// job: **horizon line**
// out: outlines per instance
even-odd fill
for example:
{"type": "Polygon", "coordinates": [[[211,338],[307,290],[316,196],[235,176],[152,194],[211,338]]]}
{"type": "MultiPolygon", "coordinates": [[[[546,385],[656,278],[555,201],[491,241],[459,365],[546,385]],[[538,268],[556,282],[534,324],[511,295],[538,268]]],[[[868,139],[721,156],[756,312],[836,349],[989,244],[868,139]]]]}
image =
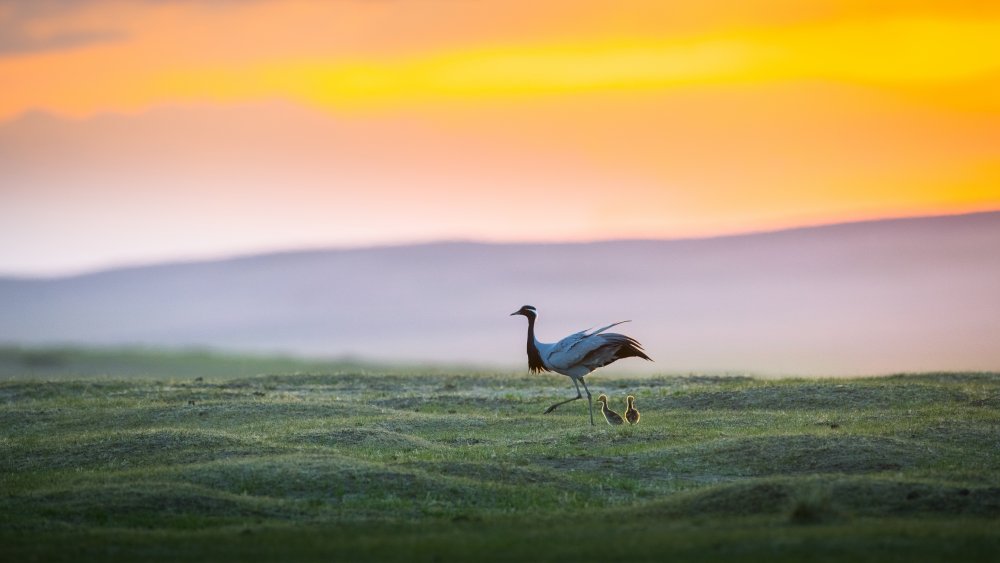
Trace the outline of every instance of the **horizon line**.
{"type": "Polygon", "coordinates": [[[866,224],[967,217],[1000,213],[1000,206],[986,209],[949,212],[890,215],[882,217],[849,219],[841,221],[808,223],[772,228],[762,228],[702,235],[654,237],[616,237],[585,239],[518,240],[465,237],[444,238],[391,242],[378,242],[340,245],[334,244],[307,244],[295,247],[278,247],[255,250],[222,252],[197,256],[114,262],[103,265],[62,270],[55,269],[47,273],[0,271],[0,281],[51,281],[84,277],[114,272],[150,268],[239,261],[261,257],[326,252],[349,252],[442,245],[529,246],[587,245],[613,243],[646,242],[687,242],[770,235],[800,231],[806,231],[866,224]]]}

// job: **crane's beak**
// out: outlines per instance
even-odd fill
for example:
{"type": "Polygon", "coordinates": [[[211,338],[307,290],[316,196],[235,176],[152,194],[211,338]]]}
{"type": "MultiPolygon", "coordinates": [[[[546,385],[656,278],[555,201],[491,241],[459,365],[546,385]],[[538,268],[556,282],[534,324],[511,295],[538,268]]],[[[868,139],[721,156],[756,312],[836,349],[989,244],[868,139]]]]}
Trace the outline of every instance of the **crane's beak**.
{"type": "Polygon", "coordinates": [[[516,311],[516,312],[510,314],[510,316],[518,315],[522,313],[520,311],[516,311]]]}

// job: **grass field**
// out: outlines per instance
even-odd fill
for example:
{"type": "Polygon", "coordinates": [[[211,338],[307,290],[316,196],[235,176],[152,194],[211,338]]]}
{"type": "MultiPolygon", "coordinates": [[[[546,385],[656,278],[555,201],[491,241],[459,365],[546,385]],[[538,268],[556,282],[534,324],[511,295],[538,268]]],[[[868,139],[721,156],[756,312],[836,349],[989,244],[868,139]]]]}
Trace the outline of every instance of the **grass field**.
{"type": "Polygon", "coordinates": [[[930,374],[839,380],[690,377],[625,377],[598,373],[588,377],[591,391],[607,393],[620,408],[626,394],[634,394],[643,419],[638,427],[589,426],[584,401],[567,404],[549,416],[540,414],[549,404],[572,395],[570,380],[561,376],[422,370],[401,373],[347,364],[308,364],[291,360],[141,352],[27,351],[6,349],[0,352],[0,555],[3,561],[239,560],[522,561],[654,560],[671,561],[997,561],[1000,557],[1000,374],[930,374]]]}

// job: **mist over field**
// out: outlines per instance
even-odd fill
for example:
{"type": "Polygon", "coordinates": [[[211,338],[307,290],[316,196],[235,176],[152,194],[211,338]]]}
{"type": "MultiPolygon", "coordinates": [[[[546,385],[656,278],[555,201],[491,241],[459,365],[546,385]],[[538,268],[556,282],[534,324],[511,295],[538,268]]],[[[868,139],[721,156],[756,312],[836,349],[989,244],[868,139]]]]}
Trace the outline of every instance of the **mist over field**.
{"type": "Polygon", "coordinates": [[[715,371],[775,374],[839,375],[938,370],[996,370],[1000,362],[1000,213],[878,221],[708,239],[550,244],[484,244],[459,242],[359,249],[292,252],[214,261],[125,268],[62,279],[0,279],[0,343],[30,346],[56,344],[94,345],[203,346],[233,351],[281,352],[320,357],[352,356],[379,361],[461,363],[519,368],[524,364],[525,320],[507,315],[525,303],[539,307],[538,338],[550,342],[577,330],[632,318],[621,330],[641,341],[656,362],[620,361],[613,368],[663,372],[715,371]]]}

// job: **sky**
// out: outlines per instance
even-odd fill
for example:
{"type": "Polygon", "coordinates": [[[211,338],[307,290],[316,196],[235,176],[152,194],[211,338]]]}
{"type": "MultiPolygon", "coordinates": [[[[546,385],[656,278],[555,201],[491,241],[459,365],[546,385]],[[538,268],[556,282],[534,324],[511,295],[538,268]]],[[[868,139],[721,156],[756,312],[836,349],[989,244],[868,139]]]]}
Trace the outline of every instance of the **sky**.
{"type": "Polygon", "coordinates": [[[876,218],[960,213],[1000,208],[1000,2],[721,0],[700,1],[344,0],[322,1],[62,0],[0,1],[0,275],[58,275],[121,265],[291,249],[410,243],[436,240],[545,241],[698,237],[876,218]]]}

